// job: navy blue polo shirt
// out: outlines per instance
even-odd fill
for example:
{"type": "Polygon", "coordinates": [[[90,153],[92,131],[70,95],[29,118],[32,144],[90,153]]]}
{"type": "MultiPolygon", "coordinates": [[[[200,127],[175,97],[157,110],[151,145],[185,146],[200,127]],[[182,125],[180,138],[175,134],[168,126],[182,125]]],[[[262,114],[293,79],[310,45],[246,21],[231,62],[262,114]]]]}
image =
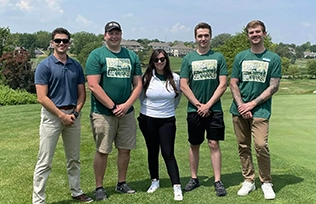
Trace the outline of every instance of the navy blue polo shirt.
{"type": "Polygon", "coordinates": [[[48,85],[48,91],[47,95],[57,107],[73,105],[76,106],[78,97],[78,84],[84,84],[85,80],[82,67],[78,62],[67,56],[67,60],[65,64],[64,64],[55,57],[56,56],[51,55],[39,63],[35,72],[35,84],[48,85]]]}

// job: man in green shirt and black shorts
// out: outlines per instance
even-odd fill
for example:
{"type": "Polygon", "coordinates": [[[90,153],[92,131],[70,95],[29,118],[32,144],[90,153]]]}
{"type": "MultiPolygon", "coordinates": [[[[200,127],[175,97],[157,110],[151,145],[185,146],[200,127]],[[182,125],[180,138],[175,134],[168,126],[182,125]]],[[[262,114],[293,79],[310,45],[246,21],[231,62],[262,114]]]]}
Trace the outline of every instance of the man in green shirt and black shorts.
{"type": "Polygon", "coordinates": [[[205,138],[204,137],[205,131],[207,134],[208,145],[211,151],[211,157],[214,173],[214,185],[217,196],[226,196],[226,191],[220,179],[221,175],[221,154],[219,141],[224,139],[225,127],[223,117],[223,113],[220,99],[227,87],[227,71],[226,62],[222,54],[214,51],[210,49],[210,42],[212,35],[212,30],[210,25],[206,23],[199,23],[195,28],[194,33],[196,42],[198,46],[197,50],[188,54],[183,58],[180,75],[180,82],[181,90],[188,100],[187,118],[188,130],[188,141],[190,142],[189,159],[191,174],[190,182],[185,186],[185,191],[191,191],[200,185],[197,177],[199,157],[199,149],[205,138]]]}

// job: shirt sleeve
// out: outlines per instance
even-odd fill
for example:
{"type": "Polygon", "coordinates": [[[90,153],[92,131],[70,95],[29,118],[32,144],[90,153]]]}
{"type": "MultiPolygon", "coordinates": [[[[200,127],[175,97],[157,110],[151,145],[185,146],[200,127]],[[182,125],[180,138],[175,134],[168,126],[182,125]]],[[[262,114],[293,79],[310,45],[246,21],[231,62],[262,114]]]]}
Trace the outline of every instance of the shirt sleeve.
{"type": "Polygon", "coordinates": [[[102,69],[100,61],[100,57],[98,55],[95,51],[92,51],[89,55],[87,60],[86,63],[86,75],[98,75],[102,73],[102,69]]]}
{"type": "Polygon", "coordinates": [[[44,85],[49,83],[50,73],[49,67],[46,65],[45,61],[43,61],[39,63],[37,67],[35,72],[34,83],[36,84],[40,84],[44,85]]]}
{"type": "Polygon", "coordinates": [[[190,67],[188,60],[185,58],[183,58],[180,71],[180,78],[189,78],[189,65],[190,67]]]}
{"type": "Polygon", "coordinates": [[[237,55],[234,60],[233,65],[232,71],[231,78],[240,78],[240,74],[241,68],[240,66],[242,62],[240,62],[239,55],[237,55]]]}

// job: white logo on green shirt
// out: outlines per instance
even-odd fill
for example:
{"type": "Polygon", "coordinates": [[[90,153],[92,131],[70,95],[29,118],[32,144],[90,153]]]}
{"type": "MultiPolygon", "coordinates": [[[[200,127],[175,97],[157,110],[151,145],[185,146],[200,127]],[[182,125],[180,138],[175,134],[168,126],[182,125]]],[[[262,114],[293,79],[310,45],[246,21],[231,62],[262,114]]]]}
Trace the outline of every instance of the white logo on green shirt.
{"type": "Polygon", "coordinates": [[[107,77],[124,78],[130,78],[131,76],[131,71],[132,69],[130,59],[126,58],[106,58],[107,70],[107,77]]]}
{"type": "Polygon", "coordinates": [[[264,83],[266,80],[266,75],[267,77],[269,63],[267,62],[254,60],[251,60],[247,61],[243,61],[242,64],[242,80],[245,81],[249,81],[260,82],[264,83]]]}
{"type": "Polygon", "coordinates": [[[193,80],[201,80],[212,79],[216,79],[217,77],[217,60],[211,59],[209,60],[205,60],[193,61],[192,64],[192,68],[193,80]]]}

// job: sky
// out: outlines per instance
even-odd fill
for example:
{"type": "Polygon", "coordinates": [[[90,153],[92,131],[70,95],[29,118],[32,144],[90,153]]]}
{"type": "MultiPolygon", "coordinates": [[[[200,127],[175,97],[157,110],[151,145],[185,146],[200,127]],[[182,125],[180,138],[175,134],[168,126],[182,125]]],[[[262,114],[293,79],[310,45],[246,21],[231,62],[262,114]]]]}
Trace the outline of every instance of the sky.
{"type": "Polygon", "coordinates": [[[312,44],[316,44],[316,5],[315,0],[160,0],[156,1],[146,0],[54,0],[0,0],[0,27],[9,27],[12,33],[34,33],[41,30],[50,32],[58,27],[63,27],[74,33],[83,31],[91,33],[100,34],[104,34],[104,27],[107,22],[114,20],[121,24],[124,39],[138,39],[142,38],[155,39],[162,41],[172,42],[176,40],[181,41],[194,41],[194,26],[200,22],[208,22],[212,27],[213,33],[213,37],[219,34],[226,33],[235,34],[241,32],[248,22],[257,19],[263,21],[266,26],[268,34],[272,37],[272,42],[301,45],[307,42],[312,44]]]}

